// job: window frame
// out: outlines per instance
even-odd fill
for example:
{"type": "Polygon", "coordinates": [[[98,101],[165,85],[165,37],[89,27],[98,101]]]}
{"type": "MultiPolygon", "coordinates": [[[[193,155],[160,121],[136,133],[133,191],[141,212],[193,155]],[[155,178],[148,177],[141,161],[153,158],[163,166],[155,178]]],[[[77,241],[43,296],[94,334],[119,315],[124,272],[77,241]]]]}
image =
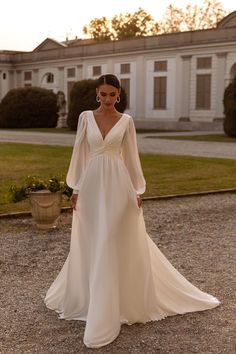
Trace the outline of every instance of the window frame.
{"type": "Polygon", "coordinates": [[[212,57],[198,57],[197,60],[196,66],[197,70],[206,69],[211,69],[212,67],[212,57]]]}
{"type": "Polygon", "coordinates": [[[102,73],[102,66],[100,65],[94,65],[96,66],[92,66],[92,76],[100,76],[102,73]]]}
{"type": "Polygon", "coordinates": [[[198,110],[210,110],[211,108],[211,87],[212,77],[211,73],[200,73],[196,75],[196,92],[195,109],[198,110]]]}
{"type": "Polygon", "coordinates": [[[120,66],[120,74],[130,74],[131,72],[131,64],[129,63],[121,63],[120,66]]]}
{"type": "Polygon", "coordinates": [[[167,108],[167,76],[155,76],[153,79],[153,109],[156,110],[166,110],[167,108]]]}
{"type": "Polygon", "coordinates": [[[24,81],[32,81],[32,71],[24,71],[24,81]]]}
{"type": "Polygon", "coordinates": [[[166,72],[168,69],[168,64],[167,60],[157,60],[155,61],[154,62],[154,72],[166,72]]]}
{"type": "Polygon", "coordinates": [[[69,67],[71,68],[67,68],[67,78],[75,78],[76,74],[76,68],[74,67],[69,67]]]}

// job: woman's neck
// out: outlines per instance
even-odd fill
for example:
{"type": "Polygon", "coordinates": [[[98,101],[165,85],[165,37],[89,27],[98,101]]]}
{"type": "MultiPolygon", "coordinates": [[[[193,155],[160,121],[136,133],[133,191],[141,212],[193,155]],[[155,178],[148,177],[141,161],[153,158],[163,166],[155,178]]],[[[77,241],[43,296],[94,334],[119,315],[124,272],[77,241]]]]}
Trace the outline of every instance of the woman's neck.
{"type": "Polygon", "coordinates": [[[116,107],[108,108],[104,108],[100,107],[95,111],[97,112],[104,115],[104,116],[118,113],[116,109],[114,108],[116,107]]]}

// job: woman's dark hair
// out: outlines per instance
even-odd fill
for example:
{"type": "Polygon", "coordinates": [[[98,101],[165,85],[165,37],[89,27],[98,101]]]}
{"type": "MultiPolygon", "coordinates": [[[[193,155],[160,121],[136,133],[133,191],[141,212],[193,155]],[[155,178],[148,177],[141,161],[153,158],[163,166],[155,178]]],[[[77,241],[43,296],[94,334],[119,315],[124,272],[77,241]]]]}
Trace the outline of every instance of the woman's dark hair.
{"type": "Polygon", "coordinates": [[[96,84],[96,88],[98,88],[100,86],[105,84],[110,85],[117,88],[119,90],[121,87],[119,79],[114,75],[112,74],[105,74],[107,75],[103,75],[98,78],[96,84]]]}

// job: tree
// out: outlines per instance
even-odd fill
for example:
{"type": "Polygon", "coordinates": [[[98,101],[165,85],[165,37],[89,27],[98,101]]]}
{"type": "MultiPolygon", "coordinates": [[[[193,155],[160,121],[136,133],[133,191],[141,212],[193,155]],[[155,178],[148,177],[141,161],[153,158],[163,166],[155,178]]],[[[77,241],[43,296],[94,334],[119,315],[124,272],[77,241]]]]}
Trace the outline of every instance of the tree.
{"type": "Polygon", "coordinates": [[[132,13],[128,13],[116,15],[112,17],[111,23],[114,34],[115,39],[122,39],[130,37],[151,35],[158,32],[158,24],[154,20],[151,15],[141,8],[139,8],[136,12],[132,13]]]}
{"type": "Polygon", "coordinates": [[[97,40],[117,40],[137,36],[144,36],[149,35],[156,34],[158,30],[158,23],[154,21],[151,15],[141,8],[139,8],[135,13],[129,13],[121,14],[113,16],[111,20],[109,20],[105,17],[100,18],[96,18],[90,21],[89,25],[85,25],[83,28],[83,32],[88,35],[97,40]]]}
{"type": "Polygon", "coordinates": [[[159,22],[160,28],[161,33],[170,33],[184,31],[191,31],[212,28],[216,27],[217,23],[221,20],[226,16],[226,12],[223,7],[220,1],[216,0],[204,0],[200,6],[189,3],[184,9],[179,8],[172,5],[168,6],[163,20],[159,22]]]}
{"type": "Polygon", "coordinates": [[[225,116],[224,121],[224,131],[228,136],[232,137],[236,137],[236,76],[231,83],[226,87],[224,94],[223,105],[224,103],[224,112],[225,116]]]}
{"type": "Polygon", "coordinates": [[[183,11],[179,8],[174,6],[174,5],[171,4],[167,6],[164,19],[159,23],[160,29],[161,32],[165,33],[169,33],[180,32],[181,30],[181,26],[183,18],[183,11]]]}
{"type": "Polygon", "coordinates": [[[0,104],[0,128],[29,128],[54,127],[56,126],[58,117],[57,112],[58,111],[56,94],[46,89],[38,87],[26,87],[22,88],[11,89],[3,98],[0,104]]]}
{"type": "Polygon", "coordinates": [[[89,25],[85,25],[83,28],[83,32],[88,35],[97,40],[118,40],[131,37],[142,36],[155,35],[159,33],[171,33],[185,31],[191,31],[212,28],[216,27],[217,23],[223,19],[227,14],[219,0],[204,0],[201,6],[191,3],[187,4],[185,8],[182,9],[171,4],[167,6],[164,18],[160,21],[156,22],[151,15],[147,13],[144,9],[140,8],[134,13],[126,13],[113,16],[110,20],[105,17],[97,18],[90,21],[89,25]]]}
{"type": "Polygon", "coordinates": [[[185,22],[188,30],[204,29],[216,27],[217,23],[226,15],[226,11],[224,10],[222,5],[220,1],[216,0],[204,0],[203,2],[203,6],[199,7],[196,5],[194,6],[190,4],[186,6],[185,15],[185,22]]]}
{"type": "Polygon", "coordinates": [[[89,24],[84,26],[83,29],[84,34],[89,35],[93,38],[97,40],[110,40],[113,38],[110,26],[110,24],[109,20],[105,17],[100,17],[102,18],[96,18],[91,20],[89,24]]]}

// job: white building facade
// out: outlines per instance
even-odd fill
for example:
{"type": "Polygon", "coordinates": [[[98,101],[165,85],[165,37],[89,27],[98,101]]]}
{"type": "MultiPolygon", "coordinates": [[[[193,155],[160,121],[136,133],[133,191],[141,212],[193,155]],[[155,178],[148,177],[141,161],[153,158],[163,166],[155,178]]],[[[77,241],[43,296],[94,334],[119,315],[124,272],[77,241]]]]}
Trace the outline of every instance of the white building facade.
{"type": "Polygon", "coordinates": [[[236,11],[223,19],[216,29],[203,30],[129,39],[121,41],[89,43],[85,40],[76,40],[60,43],[52,39],[47,39],[31,52],[0,51],[0,101],[10,89],[21,87],[34,86],[42,87],[55,91],[63,91],[68,102],[71,88],[75,82],[83,79],[96,78],[102,74],[113,73],[118,76],[128,96],[128,102],[127,113],[131,114],[137,122],[142,122],[142,126],[156,127],[162,123],[168,124],[175,122],[215,122],[223,120],[223,95],[225,87],[236,75],[236,11]]]}

